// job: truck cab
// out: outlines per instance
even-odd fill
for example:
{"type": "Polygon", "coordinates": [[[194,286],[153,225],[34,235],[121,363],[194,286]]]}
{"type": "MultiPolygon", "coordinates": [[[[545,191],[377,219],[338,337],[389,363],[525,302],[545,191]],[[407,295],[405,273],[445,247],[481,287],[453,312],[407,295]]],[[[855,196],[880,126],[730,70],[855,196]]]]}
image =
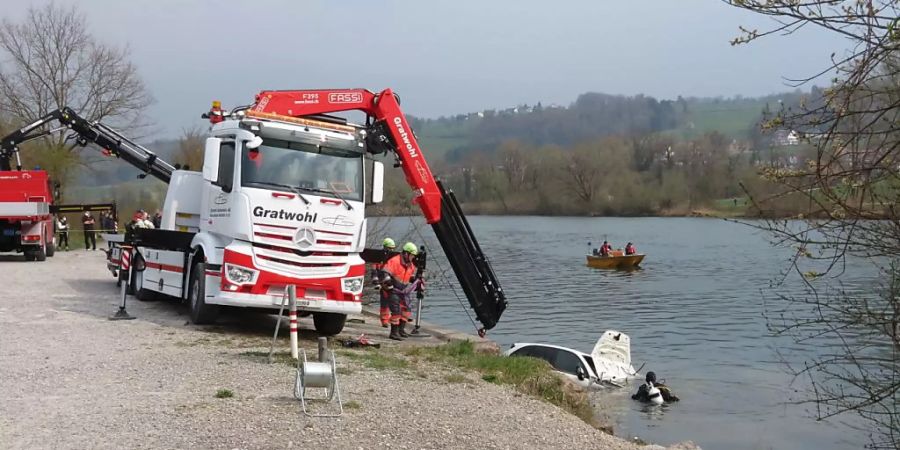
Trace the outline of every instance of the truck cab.
{"type": "MultiPolygon", "coordinates": [[[[167,250],[156,238],[145,239],[150,245],[138,247],[142,270],[135,275],[135,290],[139,298],[152,291],[188,299],[191,304],[191,319],[198,324],[214,321],[219,306],[277,309],[283,304],[286,285],[296,285],[299,311],[313,315],[318,332],[333,335],[342,329],[347,314],[360,314],[365,267],[360,255],[365,245],[366,221],[364,212],[367,186],[365,133],[361,127],[306,119],[283,118],[279,120],[245,117],[214,123],[206,140],[203,173],[174,170],[167,193],[160,232],[141,231],[143,235],[168,235],[170,242],[180,240],[188,245],[167,250]]],[[[383,168],[380,162],[373,162],[372,198],[375,202],[381,199],[383,168]]]]}

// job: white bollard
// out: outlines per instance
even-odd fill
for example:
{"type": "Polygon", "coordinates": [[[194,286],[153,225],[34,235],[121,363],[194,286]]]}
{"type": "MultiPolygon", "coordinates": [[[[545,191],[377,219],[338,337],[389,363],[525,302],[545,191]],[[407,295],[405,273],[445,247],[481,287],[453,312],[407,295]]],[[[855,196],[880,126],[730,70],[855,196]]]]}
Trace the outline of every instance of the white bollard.
{"type": "Polygon", "coordinates": [[[292,285],[287,287],[288,291],[289,305],[289,329],[291,352],[292,358],[299,359],[298,344],[298,321],[297,314],[296,291],[296,287],[292,285]]]}

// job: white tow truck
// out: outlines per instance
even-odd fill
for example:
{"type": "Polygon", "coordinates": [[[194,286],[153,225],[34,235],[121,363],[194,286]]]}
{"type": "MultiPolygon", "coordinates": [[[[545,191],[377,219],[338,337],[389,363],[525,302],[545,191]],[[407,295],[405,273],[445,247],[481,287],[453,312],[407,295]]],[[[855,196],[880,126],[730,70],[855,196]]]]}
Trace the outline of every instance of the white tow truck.
{"type": "Polygon", "coordinates": [[[169,184],[160,229],[135,228],[124,235],[106,235],[117,243],[107,258],[110,269],[116,277],[124,246],[129,249],[132,293],[140,300],[163,294],[189,302],[191,320],[198,324],[214,322],[221,306],[270,309],[279,309],[287,285],[295,285],[301,314],[312,315],[319,334],[332,335],[341,332],[348,314],[360,313],[366,258],[370,263],[384,254],[365,250],[366,236],[365,204],[382,201],[384,165],[367,157],[392,151],[415,195],[414,199],[432,227],[484,330],[494,327],[508,302],[452,192],[447,190],[432,175],[395,95],[388,89],[376,94],[363,89],[262,91],[252,105],[225,112],[216,101],[205,116],[212,123],[205,144],[202,172],[177,169],[150,151],[102,123],[88,121],[69,108],[55,110],[0,141],[0,162],[18,154],[17,144],[60,130],[47,125],[56,121],[75,134],[78,145],[96,144],[108,153],[169,184]],[[360,110],[366,114],[366,125],[355,125],[328,113],[360,110]]]}

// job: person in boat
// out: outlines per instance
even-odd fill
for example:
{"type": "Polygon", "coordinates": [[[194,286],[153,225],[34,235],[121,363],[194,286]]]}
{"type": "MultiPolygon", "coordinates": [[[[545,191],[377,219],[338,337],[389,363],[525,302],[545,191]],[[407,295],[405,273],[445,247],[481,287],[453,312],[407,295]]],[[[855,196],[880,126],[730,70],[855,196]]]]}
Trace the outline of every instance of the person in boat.
{"type": "Polygon", "coordinates": [[[610,251],[612,250],[611,245],[607,242],[609,241],[604,241],[603,245],[600,247],[599,251],[599,255],[605,257],[610,255],[610,251]]]}
{"type": "Polygon", "coordinates": [[[662,383],[657,382],[656,374],[651,371],[646,374],[645,383],[641,385],[636,393],[632,395],[632,399],[647,403],[661,403],[655,397],[661,396],[663,402],[667,403],[676,402],[680,400],[672,391],[669,387],[662,383]]]}
{"type": "MultiPolygon", "coordinates": [[[[373,264],[372,277],[373,282],[379,290],[380,305],[379,314],[382,327],[387,328],[390,321],[389,292],[380,288],[383,277],[383,270],[385,262],[373,264]]],[[[385,261],[390,254],[395,250],[396,246],[395,242],[391,237],[386,237],[382,243],[385,261]]]]}
{"type": "Polygon", "coordinates": [[[636,249],[632,242],[628,242],[626,246],[625,247],[625,255],[631,255],[636,254],[636,249]]]}
{"type": "Polygon", "coordinates": [[[416,271],[415,258],[418,254],[418,247],[410,241],[403,245],[401,253],[390,258],[383,267],[383,278],[382,291],[387,292],[390,315],[390,330],[389,338],[395,340],[402,340],[410,335],[405,331],[406,323],[412,319],[410,297],[420,282],[415,276],[416,271]]]}

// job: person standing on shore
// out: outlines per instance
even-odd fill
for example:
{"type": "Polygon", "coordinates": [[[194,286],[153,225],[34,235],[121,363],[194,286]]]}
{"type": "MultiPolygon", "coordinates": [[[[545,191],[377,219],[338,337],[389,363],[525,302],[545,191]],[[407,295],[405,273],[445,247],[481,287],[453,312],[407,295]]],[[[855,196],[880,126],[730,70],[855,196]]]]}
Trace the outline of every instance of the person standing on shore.
{"type": "Polygon", "coordinates": [[[69,226],[66,217],[61,217],[57,222],[57,227],[59,235],[59,242],[58,246],[61,250],[64,246],[64,248],[67,252],[69,249],[69,226]]]}
{"type": "Polygon", "coordinates": [[[418,253],[418,246],[408,241],[402,248],[402,252],[388,260],[383,269],[385,280],[383,289],[388,291],[388,304],[390,311],[390,330],[389,338],[395,340],[401,340],[409,336],[405,330],[405,326],[412,316],[410,306],[408,302],[409,294],[417,287],[415,276],[416,268],[413,260],[418,253]]]}
{"type": "MultiPolygon", "coordinates": [[[[379,314],[381,326],[386,328],[389,326],[391,313],[389,306],[389,291],[384,289],[379,289],[379,295],[380,303],[379,314]]],[[[382,262],[373,264],[372,277],[373,283],[380,287],[384,278],[383,271],[386,262],[382,262]]],[[[392,238],[388,237],[383,240],[383,251],[385,259],[395,250],[396,246],[395,242],[392,238]]]]}
{"type": "Polygon", "coordinates": [[[84,238],[86,249],[87,250],[91,249],[91,245],[93,246],[93,250],[96,250],[95,224],[95,220],[89,211],[85,211],[82,219],[84,238]]]}

